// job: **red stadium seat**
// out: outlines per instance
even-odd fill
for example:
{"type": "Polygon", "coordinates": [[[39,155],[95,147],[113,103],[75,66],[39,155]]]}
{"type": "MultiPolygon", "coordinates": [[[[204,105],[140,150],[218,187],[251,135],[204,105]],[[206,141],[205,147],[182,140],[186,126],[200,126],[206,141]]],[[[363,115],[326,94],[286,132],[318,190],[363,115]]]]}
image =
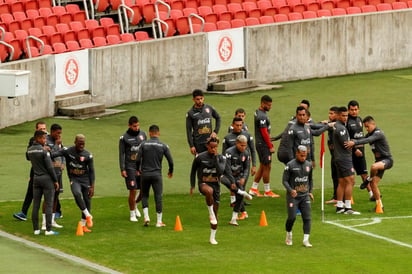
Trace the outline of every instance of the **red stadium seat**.
{"type": "Polygon", "coordinates": [[[346,10],[347,14],[357,14],[362,13],[362,12],[360,7],[350,7],[346,8],[346,10]]]}
{"type": "Polygon", "coordinates": [[[185,16],[189,16],[191,14],[196,14],[198,13],[197,9],[191,8],[187,8],[183,9],[183,15],[185,16]]]}
{"type": "MultiPolygon", "coordinates": [[[[188,18],[187,16],[182,16],[184,17],[177,18],[175,22],[176,28],[179,34],[182,35],[187,34],[190,32],[188,18]]],[[[136,36],[136,40],[138,40],[137,36],[136,36]]],[[[136,33],[134,34],[136,35],[136,33]]]]}
{"type": "Polygon", "coordinates": [[[206,15],[214,13],[213,12],[213,11],[211,7],[209,6],[199,6],[198,9],[198,14],[202,17],[204,18],[206,15]]]}
{"type": "Polygon", "coordinates": [[[296,12],[292,12],[288,14],[288,18],[290,22],[291,21],[302,20],[303,19],[303,15],[300,13],[296,12]]]}
{"type": "Polygon", "coordinates": [[[121,42],[120,36],[114,35],[107,35],[106,40],[107,38],[107,44],[110,45],[120,44],[121,42]]]}
{"type": "Polygon", "coordinates": [[[404,2],[393,2],[392,5],[393,10],[404,9],[408,8],[407,4],[404,2]]]}
{"type": "Polygon", "coordinates": [[[92,41],[90,40],[92,39],[80,39],[79,42],[82,49],[93,48],[94,46],[92,41]]]}
{"type": "Polygon", "coordinates": [[[49,41],[47,35],[43,34],[42,30],[38,28],[30,28],[28,31],[28,35],[36,37],[43,41],[44,44],[49,44],[49,41]]]}
{"type": "Polygon", "coordinates": [[[284,22],[289,21],[288,16],[284,14],[276,14],[275,16],[274,14],[274,19],[276,23],[280,22],[284,22]]]}
{"type": "Polygon", "coordinates": [[[342,8],[335,8],[331,10],[332,14],[332,16],[339,16],[346,15],[346,9],[342,8]]]}
{"type": "Polygon", "coordinates": [[[199,3],[200,6],[207,6],[212,7],[214,3],[213,2],[212,0],[200,0],[199,3]]]}
{"type": "Polygon", "coordinates": [[[50,9],[52,8],[52,4],[51,0],[38,0],[39,9],[40,8],[50,8],[50,9]]]}
{"type": "Polygon", "coordinates": [[[218,30],[223,30],[232,28],[231,27],[231,23],[227,21],[218,21],[216,24],[218,30]]]}
{"type": "Polygon", "coordinates": [[[392,5],[388,3],[381,3],[377,5],[376,6],[377,10],[380,11],[387,11],[392,10],[392,5]]]}
{"type": "Polygon", "coordinates": [[[80,46],[78,41],[68,41],[65,43],[68,50],[69,51],[77,51],[83,49],[80,46]]]}
{"type": "Polygon", "coordinates": [[[376,6],[381,3],[382,3],[382,0],[367,0],[367,5],[372,5],[376,6]]]}
{"type": "Polygon", "coordinates": [[[242,19],[232,19],[231,22],[231,27],[234,28],[245,27],[246,25],[245,21],[242,19]]]}
{"type": "Polygon", "coordinates": [[[351,4],[350,0],[338,0],[336,3],[336,8],[342,8],[346,9],[346,8],[351,6],[351,4]]]}
{"type": "Polygon", "coordinates": [[[134,38],[133,34],[129,33],[124,33],[120,34],[121,41],[124,43],[129,42],[135,42],[135,36],[134,38]]]}
{"type": "Polygon", "coordinates": [[[362,13],[376,12],[377,11],[376,6],[372,5],[365,5],[361,7],[362,13]]]}
{"type": "Polygon", "coordinates": [[[335,3],[331,0],[322,0],[320,4],[321,9],[328,10],[333,10],[331,9],[335,8],[335,3]]]}
{"type": "Polygon", "coordinates": [[[63,53],[67,52],[67,49],[65,44],[63,43],[57,42],[52,45],[55,55],[56,54],[63,53]]]}
{"type": "Polygon", "coordinates": [[[148,34],[147,32],[143,31],[139,31],[135,32],[135,35],[136,41],[142,41],[149,40],[151,39],[148,34]]]}
{"type": "Polygon", "coordinates": [[[326,10],[321,9],[317,11],[317,16],[320,17],[327,17],[332,16],[332,14],[330,10],[326,9],[326,10]]]}
{"type": "Polygon", "coordinates": [[[142,13],[146,23],[151,23],[156,16],[155,11],[154,4],[145,4],[142,9],[142,13]]]}
{"type": "Polygon", "coordinates": [[[254,17],[247,17],[245,21],[247,26],[250,26],[259,25],[260,23],[259,19],[254,17]]]}
{"type": "Polygon", "coordinates": [[[352,0],[352,5],[353,7],[357,7],[361,8],[362,6],[366,5],[366,0],[352,0]]]}
{"type": "Polygon", "coordinates": [[[204,25],[204,32],[209,32],[218,30],[217,29],[217,27],[215,23],[210,22],[206,22],[204,25]]]}
{"type": "Polygon", "coordinates": [[[105,37],[95,37],[92,39],[95,47],[100,47],[105,46],[107,45],[107,41],[105,37]]]}
{"type": "Polygon", "coordinates": [[[192,8],[197,9],[199,7],[198,2],[197,0],[186,0],[185,3],[185,8],[192,8]]]}
{"type": "Polygon", "coordinates": [[[260,24],[267,24],[274,23],[274,19],[273,16],[262,16],[258,19],[260,20],[260,24]]]}
{"type": "Polygon", "coordinates": [[[317,13],[314,11],[304,11],[302,14],[304,19],[310,19],[317,18],[317,13]]]}

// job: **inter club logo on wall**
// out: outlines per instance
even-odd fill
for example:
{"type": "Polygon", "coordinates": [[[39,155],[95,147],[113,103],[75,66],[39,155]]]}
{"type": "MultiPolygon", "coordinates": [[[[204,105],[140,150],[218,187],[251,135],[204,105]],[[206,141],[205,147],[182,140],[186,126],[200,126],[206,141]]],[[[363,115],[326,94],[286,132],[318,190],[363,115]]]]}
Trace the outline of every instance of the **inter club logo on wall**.
{"type": "Polygon", "coordinates": [[[221,61],[225,62],[229,62],[233,54],[233,41],[231,37],[226,35],[224,35],[219,39],[218,48],[218,55],[221,61]]]}
{"type": "Polygon", "coordinates": [[[64,73],[66,84],[70,86],[74,86],[77,82],[79,77],[79,64],[78,62],[75,58],[71,57],[70,58],[69,57],[64,65],[64,73]]]}

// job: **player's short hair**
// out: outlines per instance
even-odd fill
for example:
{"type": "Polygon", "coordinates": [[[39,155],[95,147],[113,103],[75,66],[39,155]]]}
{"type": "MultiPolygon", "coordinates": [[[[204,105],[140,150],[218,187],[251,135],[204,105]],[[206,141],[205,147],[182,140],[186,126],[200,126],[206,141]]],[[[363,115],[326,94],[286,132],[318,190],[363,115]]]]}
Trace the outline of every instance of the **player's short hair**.
{"type": "Polygon", "coordinates": [[[349,100],[348,107],[349,110],[350,106],[355,107],[355,106],[359,107],[359,103],[355,100],[351,100],[350,102],[349,100]]]}
{"type": "Polygon", "coordinates": [[[155,125],[151,125],[149,128],[149,132],[156,133],[160,131],[159,126],[155,125]]]}
{"type": "Polygon", "coordinates": [[[309,109],[310,106],[310,104],[309,100],[305,99],[304,99],[299,103],[307,105],[309,109]]]}
{"type": "Polygon", "coordinates": [[[131,116],[129,119],[128,124],[131,125],[132,125],[139,122],[139,120],[137,116],[131,116]]]}
{"type": "Polygon", "coordinates": [[[271,102],[272,102],[272,98],[271,97],[267,95],[263,95],[261,98],[261,102],[266,102],[264,103],[271,102]]]}
{"type": "Polygon", "coordinates": [[[207,144],[214,143],[219,143],[219,141],[218,137],[209,137],[207,140],[207,144]]]}
{"type": "Polygon", "coordinates": [[[204,96],[204,94],[202,90],[200,89],[197,89],[193,90],[192,94],[193,98],[197,97],[198,96],[204,96]]]}
{"type": "Polygon", "coordinates": [[[40,125],[46,125],[46,122],[42,121],[38,121],[35,126],[36,126],[36,130],[39,126],[40,125]]]}
{"type": "Polygon", "coordinates": [[[238,108],[237,110],[236,108],[235,115],[236,115],[240,113],[242,113],[246,114],[246,111],[242,108],[238,108]]]}
{"type": "Polygon", "coordinates": [[[329,108],[329,110],[334,112],[338,112],[339,107],[335,106],[333,106],[329,108]]]}
{"type": "Polygon", "coordinates": [[[35,138],[43,136],[47,134],[46,132],[40,130],[36,130],[38,131],[35,131],[34,136],[35,138]]]}
{"type": "Polygon", "coordinates": [[[236,139],[237,142],[245,143],[247,142],[247,138],[246,136],[241,134],[242,135],[238,135],[236,139]]]}
{"type": "Polygon", "coordinates": [[[371,116],[366,116],[363,120],[362,122],[364,123],[368,123],[374,121],[375,121],[373,117],[371,116]]]}
{"type": "Polygon", "coordinates": [[[347,112],[349,110],[344,106],[340,106],[342,107],[338,107],[338,111],[337,111],[339,114],[343,112],[347,112]]]}
{"type": "Polygon", "coordinates": [[[85,138],[86,140],[85,135],[81,134],[76,134],[75,139],[75,141],[80,140],[80,139],[85,140],[85,138]]]}
{"type": "Polygon", "coordinates": [[[52,124],[50,128],[51,131],[62,130],[62,129],[61,125],[57,124],[52,124]]]}
{"type": "Polygon", "coordinates": [[[305,107],[301,106],[297,106],[296,110],[296,114],[300,111],[304,110],[307,114],[307,109],[305,107]]]}
{"type": "Polygon", "coordinates": [[[236,122],[237,122],[241,121],[243,124],[243,119],[239,117],[234,117],[232,121],[232,125],[233,124],[236,122]]]}

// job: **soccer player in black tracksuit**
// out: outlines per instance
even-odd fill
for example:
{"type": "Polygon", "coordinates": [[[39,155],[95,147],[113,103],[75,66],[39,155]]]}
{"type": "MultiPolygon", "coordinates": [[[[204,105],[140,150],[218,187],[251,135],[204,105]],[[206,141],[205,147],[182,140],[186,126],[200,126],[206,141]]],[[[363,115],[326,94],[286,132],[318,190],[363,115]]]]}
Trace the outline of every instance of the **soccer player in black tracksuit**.
{"type": "MultiPolygon", "coordinates": [[[[330,162],[331,164],[331,176],[333,184],[333,195],[331,199],[331,200],[325,202],[328,203],[336,203],[337,201],[337,197],[336,193],[338,185],[337,171],[336,168],[334,156],[333,135],[334,128],[328,128],[328,133],[327,142],[328,148],[330,152],[331,158],[330,162]]],[[[328,114],[329,122],[335,122],[336,120],[338,108],[337,106],[333,106],[329,109],[328,114]]]]}
{"type": "Polygon", "coordinates": [[[219,243],[215,240],[217,225],[217,216],[220,200],[220,182],[232,191],[248,198],[246,199],[251,199],[252,197],[244,191],[237,188],[229,166],[226,163],[226,158],[222,155],[218,154],[218,146],[219,140],[216,138],[209,138],[207,141],[207,151],[198,154],[193,161],[191,170],[190,179],[191,188],[190,189],[190,195],[192,195],[196,182],[196,175],[197,177],[199,190],[205,197],[205,198],[209,213],[209,218],[211,226],[210,243],[215,244],[219,243]]]}
{"type": "Polygon", "coordinates": [[[31,162],[34,176],[33,177],[33,198],[32,221],[35,236],[40,234],[38,216],[39,209],[42,196],[44,195],[44,201],[46,205],[46,228],[45,235],[55,235],[60,234],[51,230],[52,224],[52,210],[55,191],[58,191],[59,187],[58,181],[52,163],[50,153],[43,148],[46,142],[46,132],[42,131],[35,131],[35,140],[32,146],[29,147],[27,153],[28,158],[31,162]]]}
{"type": "Polygon", "coordinates": [[[307,155],[308,159],[313,165],[314,161],[314,155],[313,153],[314,149],[313,136],[319,136],[323,132],[328,129],[329,125],[325,124],[320,128],[315,130],[310,127],[307,123],[308,116],[307,115],[307,110],[302,106],[298,106],[296,110],[296,123],[292,124],[288,131],[288,142],[287,140],[288,148],[288,155],[289,161],[293,159],[296,154],[296,150],[299,145],[303,145],[307,147],[307,155]]]}
{"type": "Polygon", "coordinates": [[[221,118],[215,109],[211,106],[204,103],[204,99],[203,90],[195,89],[192,94],[194,104],[191,109],[187,112],[186,117],[186,128],[187,140],[192,154],[195,155],[199,153],[207,150],[206,146],[207,140],[210,137],[215,138],[219,131],[221,122],[221,118]],[[216,122],[214,130],[213,128],[212,119],[214,118],[216,122]]]}
{"type": "Polygon", "coordinates": [[[151,125],[149,129],[150,140],[143,142],[139,146],[137,162],[140,162],[140,170],[142,178],[141,180],[142,188],[142,204],[144,216],[144,225],[147,227],[150,221],[148,210],[148,200],[150,188],[152,186],[154,193],[154,197],[156,205],[157,219],[156,227],[162,227],[166,225],[162,221],[162,196],[163,192],[162,171],[162,162],[163,156],[165,156],[169,164],[168,178],[172,178],[174,165],[172,157],[168,146],[159,140],[160,133],[158,125],[151,125]]]}
{"type": "Polygon", "coordinates": [[[306,247],[312,247],[309,241],[309,237],[311,229],[311,202],[314,198],[312,192],[313,187],[312,174],[312,164],[306,160],[307,156],[307,147],[300,144],[296,150],[296,158],[287,163],[283,173],[282,182],[287,191],[286,201],[288,216],[285,226],[286,230],[286,245],[292,245],[292,230],[296,217],[297,208],[300,209],[303,222],[303,229],[304,233],[303,244],[306,247]]]}
{"type": "MultiPolygon", "coordinates": [[[[252,163],[251,171],[251,175],[254,176],[256,172],[256,155],[254,141],[252,136],[248,132],[244,130],[243,126],[244,122],[241,117],[234,117],[232,123],[231,128],[231,132],[227,135],[225,137],[223,141],[222,148],[222,153],[224,154],[226,150],[236,144],[236,140],[239,135],[244,135],[247,139],[247,148],[251,157],[252,163]]],[[[234,206],[236,199],[236,195],[232,192],[230,197],[231,199],[231,206],[234,206]]],[[[246,213],[242,214],[241,219],[247,218],[246,213]]]]}
{"type": "Polygon", "coordinates": [[[95,176],[93,155],[85,149],[85,136],[82,134],[77,134],[74,143],[75,145],[68,148],[64,148],[57,152],[52,153],[52,157],[64,156],[66,160],[67,172],[69,179],[72,193],[75,199],[77,205],[81,211],[81,220],[84,233],[85,232],[92,232],[87,227],[93,227],[93,218],[90,212],[91,210],[91,199],[94,195],[95,176]]]}
{"type": "MultiPolygon", "coordinates": [[[[225,151],[225,155],[227,160],[227,164],[230,168],[236,184],[239,189],[244,190],[249,175],[250,159],[247,142],[247,137],[243,134],[237,136],[235,145],[230,147],[225,151]]],[[[241,212],[244,217],[243,219],[247,218],[247,213],[245,209],[242,195],[236,193],[236,200],[233,211],[231,221],[229,222],[231,225],[238,226],[237,219],[239,218],[238,215],[241,212]]]]}
{"type": "MultiPolygon", "coordinates": [[[[31,167],[30,172],[28,186],[26,192],[21,211],[13,214],[13,217],[17,219],[22,221],[26,221],[29,208],[32,202],[33,198],[33,171],[31,167]]],[[[42,121],[38,121],[40,122],[37,122],[35,127],[35,131],[43,131],[47,133],[47,130],[46,123],[42,121]]],[[[32,136],[29,140],[27,148],[28,148],[33,145],[34,139],[32,136]]],[[[29,162],[29,159],[26,151],[26,158],[29,162]]]]}
{"type": "MultiPolygon", "coordinates": [[[[62,172],[65,166],[65,161],[64,157],[57,157],[52,159],[52,163],[59,183],[59,191],[56,191],[54,195],[53,211],[52,218],[52,226],[58,228],[62,228],[63,226],[56,223],[55,216],[56,212],[60,211],[59,194],[63,192],[62,172]]],[[[45,147],[51,151],[51,152],[61,150],[62,146],[61,140],[62,128],[59,124],[52,124],[50,128],[50,133],[47,137],[45,147]]],[[[45,209],[45,205],[43,202],[43,211],[42,230],[45,230],[46,226],[45,213],[44,215],[45,209]]]]}
{"type": "MultiPolygon", "coordinates": [[[[374,154],[375,158],[375,163],[371,165],[370,171],[370,175],[364,182],[361,186],[361,189],[365,188],[370,183],[374,196],[377,206],[379,203],[383,211],[383,206],[379,189],[378,184],[382,178],[385,170],[390,169],[393,165],[393,160],[389,145],[383,131],[381,129],[377,128],[375,120],[370,116],[368,116],[363,119],[363,123],[368,133],[365,138],[353,140],[347,143],[348,147],[352,147],[361,144],[365,144],[369,143],[374,154]]],[[[379,214],[381,212],[375,211],[379,214]]]]}
{"type": "MultiPolygon", "coordinates": [[[[353,100],[348,103],[348,114],[349,112],[348,121],[346,125],[348,129],[350,139],[358,139],[364,137],[363,130],[363,125],[361,117],[358,116],[359,110],[359,102],[353,100]]],[[[365,155],[364,146],[363,144],[356,146],[352,148],[352,153],[353,165],[357,175],[361,177],[362,182],[366,180],[368,173],[365,155]]],[[[369,185],[368,186],[369,197],[372,202],[374,200],[372,191],[369,185]]]]}
{"type": "Polygon", "coordinates": [[[333,136],[334,154],[335,164],[337,168],[337,174],[339,183],[337,190],[337,202],[336,213],[341,214],[339,213],[352,214],[359,215],[360,213],[351,209],[351,202],[352,194],[354,183],[354,171],[352,159],[352,154],[351,149],[345,147],[346,142],[350,140],[349,135],[347,129],[345,125],[347,121],[348,117],[348,112],[346,107],[338,107],[338,114],[334,129],[333,136]],[[346,200],[343,203],[343,198],[346,200]]]}
{"type": "Polygon", "coordinates": [[[140,178],[137,173],[137,167],[140,163],[136,163],[138,146],[147,139],[145,131],[140,130],[139,120],[136,116],[132,116],[129,118],[128,125],[129,129],[120,137],[119,144],[119,162],[121,174],[122,177],[125,178],[126,187],[129,191],[128,203],[130,212],[130,221],[137,222],[137,218],[140,217],[140,213],[138,209],[136,204],[141,200],[141,191],[136,199],[137,191],[141,189],[141,185],[140,178]]]}

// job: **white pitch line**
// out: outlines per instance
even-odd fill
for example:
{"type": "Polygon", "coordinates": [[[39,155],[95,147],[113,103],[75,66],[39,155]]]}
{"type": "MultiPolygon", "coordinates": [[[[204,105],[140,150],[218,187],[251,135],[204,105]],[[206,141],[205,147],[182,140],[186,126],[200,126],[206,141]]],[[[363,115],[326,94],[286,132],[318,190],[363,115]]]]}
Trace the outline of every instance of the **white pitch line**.
{"type": "Polygon", "coordinates": [[[382,222],[382,219],[380,218],[372,218],[372,220],[368,223],[364,223],[356,225],[352,225],[351,227],[358,227],[372,225],[377,224],[382,222]]]}
{"type": "Polygon", "coordinates": [[[86,260],[82,258],[65,253],[56,249],[44,246],[13,235],[0,230],[0,236],[22,243],[30,247],[38,249],[46,252],[53,255],[61,257],[65,259],[73,261],[73,262],[87,266],[89,268],[100,271],[101,272],[115,274],[120,274],[122,273],[114,270],[95,263],[86,260]]]}
{"type": "Polygon", "coordinates": [[[343,225],[336,222],[330,221],[326,221],[326,223],[330,224],[346,229],[375,238],[379,239],[401,246],[407,247],[412,249],[412,245],[402,242],[386,237],[382,236],[372,233],[357,229],[357,228],[352,227],[343,225]]]}

